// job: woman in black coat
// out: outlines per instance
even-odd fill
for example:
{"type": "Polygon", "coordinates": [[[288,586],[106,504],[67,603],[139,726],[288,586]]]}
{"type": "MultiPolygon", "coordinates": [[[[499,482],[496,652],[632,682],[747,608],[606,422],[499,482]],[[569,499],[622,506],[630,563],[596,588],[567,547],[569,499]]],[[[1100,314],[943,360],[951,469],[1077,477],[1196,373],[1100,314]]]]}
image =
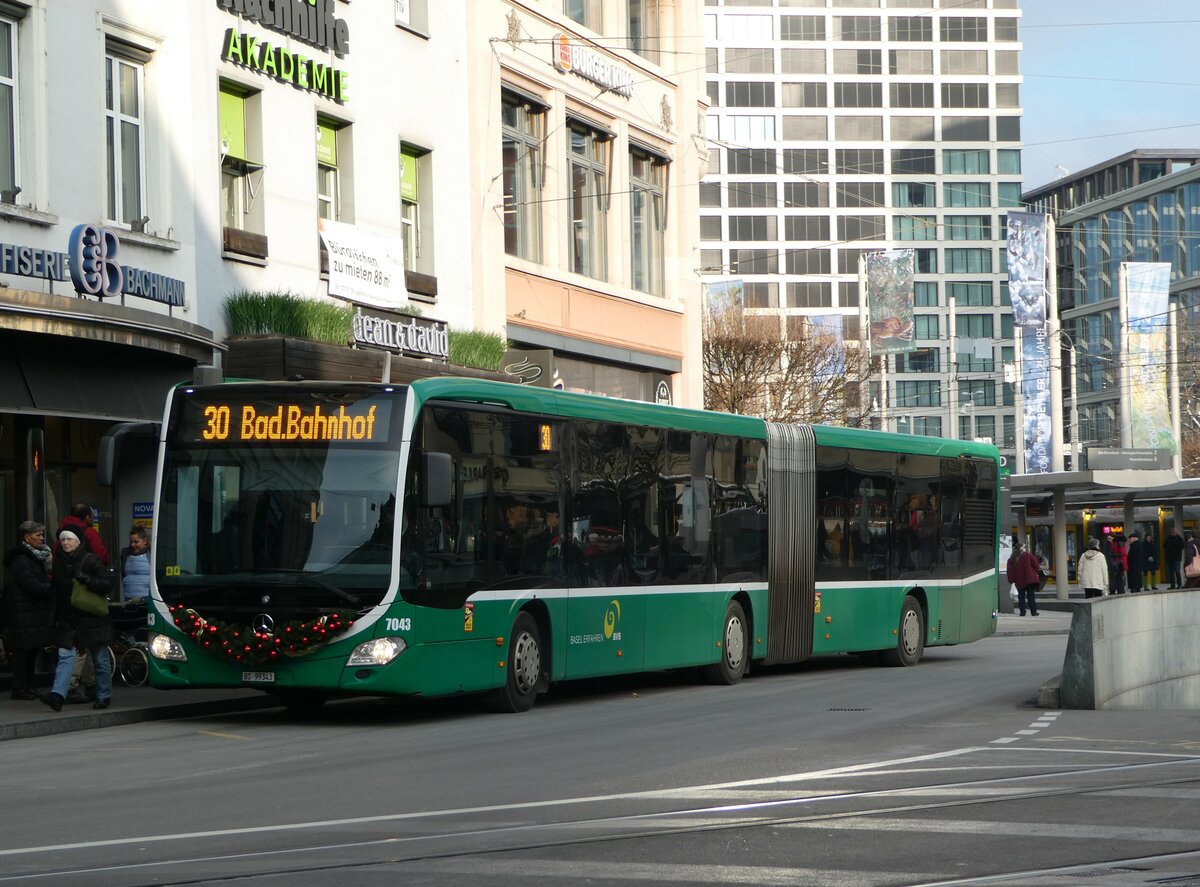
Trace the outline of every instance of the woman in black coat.
{"type": "Polygon", "coordinates": [[[52,550],[45,544],[45,525],[34,521],[24,521],[19,528],[19,542],[6,553],[4,560],[6,574],[9,578],[5,599],[5,608],[14,654],[11,697],[17,700],[33,700],[38,698],[33,689],[35,663],[37,651],[51,643],[55,604],[47,568],[52,550]]]}
{"type": "Polygon", "coordinates": [[[112,620],[107,612],[106,581],[101,575],[103,565],[97,557],[83,549],[78,536],[70,530],[64,530],[59,533],[59,549],[54,558],[52,585],[56,599],[55,640],[59,648],[53,687],[45,702],[56,711],[61,710],[70,685],[77,647],[88,650],[91,655],[97,683],[97,696],[93,708],[104,709],[111,705],[113,665],[108,648],[115,636],[112,620]],[[71,597],[76,579],[105,601],[105,615],[92,615],[71,605],[71,597]]]}

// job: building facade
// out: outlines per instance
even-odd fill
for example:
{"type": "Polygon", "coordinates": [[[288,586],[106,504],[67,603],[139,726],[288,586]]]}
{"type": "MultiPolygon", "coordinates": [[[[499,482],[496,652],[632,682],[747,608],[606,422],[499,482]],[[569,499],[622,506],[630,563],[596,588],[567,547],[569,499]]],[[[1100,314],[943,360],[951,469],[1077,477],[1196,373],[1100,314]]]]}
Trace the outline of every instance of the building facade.
{"type": "Polygon", "coordinates": [[[701,246],[698,264],[707,280],[739,279],[750,311],[778,316],[782,335],[802,336],[809,316],[832,316],[850,341],[861,340],[864,303],[858,260],[866,252],[899,248],[915,250],[914,350],[887,358],[887,373],[872,384],[868,399],[874,426],[909,433],[992,440],[1011,455],[1017,439],[1013,389],[1002,369],[1014,359],[1005,247],[1005,210],[1021,206],[1021,134],[1019,10],[1015,0],[706,0],[709,173],[701,187],[701,246]]]}
{"type": "Polygon", "coordinates": [[[389,260],[388,296],[419,303],[424,315],[466,328],[475,324],[471,227],[466,56],[467,4],[412,0],[402,3],[356,2],[270,3],[247,0],[80,0],[3,0],[0,4],[0,118],[0,537],[11,540],[20,521],[32,517],[55,526],[73,500],[93,503],[109,546],[117,546],[133,520],[152,520],[153,441],[127,439],[126,470],[111,488],[96,476],[99,442],[115,424],[159,421],[169,386],[191,378],[197,365],[221,364],[228,343],[224,301],[230,294],[284,292],[323,300],[340,287],[343,257],[356,253],[389,260]],[[333,221],[345,243],[331,259],[319,233],[319,220],[333,221]]]}
{"type": "Polygon", "coordinates": [[[693,257],[698,228],[697,185],[708,158],[700,129],[704,119],[700,0],[491,0],[471,4],[467,48],[470,76],[473,273],[475,315],[480,329],[502,331],[512,343],[511,368],[544,384],[626,398],[701,406],[699,284],[693,257]]]}
{"type": "MultiPolygon", "coordinates": [[[[1167,372],[1173,367],[1182,392],[1179,408],[1186,417],[1196,416],[1197,342],[1193,331],[1200,322],[1200,163],[1200,152],[1173,150],[1136,150],[1025,194],[1026,203],[1055,217],[1056,233],[1058,310],[1064,332],[1064,367],[1072,367],[1075,410],[1083,468],[1088,447],[1127,447],[1130,420],[1125,412],[1137,372],[1149,360],[1139,357],[1131,367],[1122,367],[1125,335],[1131,320],[1122,314],[1119,285],[1122,262],[1159,262],[1171,265],[1169,281],[1170,304],[1180,309],[1174,313],[1177,354],[1153,355],[1167,372]]],[[[1171,381],[1160,377],[1146,382],[1167,387],[1171,381]]],[[[1183,427],[1195,427],[1190,419],[1183,427]]]]}

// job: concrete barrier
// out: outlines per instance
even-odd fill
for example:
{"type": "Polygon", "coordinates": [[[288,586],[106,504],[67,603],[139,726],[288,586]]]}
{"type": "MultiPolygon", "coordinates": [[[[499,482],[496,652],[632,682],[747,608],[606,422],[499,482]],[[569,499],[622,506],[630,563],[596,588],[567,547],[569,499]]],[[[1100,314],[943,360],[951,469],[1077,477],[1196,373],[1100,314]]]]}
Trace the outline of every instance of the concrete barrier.
{"type": "Polygon", "coordinates": [[[1083,601],[1076,606],[1070,631],[1059,692],[1060,704],[1066,708],[1105,710],[1200,710],[1200,588],[1110,596],[1083,601]]]}

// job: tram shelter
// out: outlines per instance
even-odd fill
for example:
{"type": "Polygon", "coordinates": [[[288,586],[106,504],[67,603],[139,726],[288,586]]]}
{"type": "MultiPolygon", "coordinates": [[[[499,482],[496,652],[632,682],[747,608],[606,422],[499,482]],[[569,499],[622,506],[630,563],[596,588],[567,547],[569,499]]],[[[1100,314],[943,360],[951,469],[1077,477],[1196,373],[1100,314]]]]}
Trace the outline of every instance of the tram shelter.
{"type": "Polygon", "coordinates": [[[1120,503],[1124,526],[1135,525],[1135,510],[1140,504],[1171,508],[1174,512],[1175,526],[1182,529],[1185,505],[1200,503],[1200,478],[1181,479],[1173,469],[1128,469],[1064,471],[1035,474],[1011,475],[1009,479],[1012,514],[1020,538],[1027,538],[1027,508],[1032,501],[1052,499],[1053,529],[1053,579],[1056,599],[1067,600],[1069,595],[1067,552],[1067,509],[1073,508],[1094,510],[1120,503]]]}

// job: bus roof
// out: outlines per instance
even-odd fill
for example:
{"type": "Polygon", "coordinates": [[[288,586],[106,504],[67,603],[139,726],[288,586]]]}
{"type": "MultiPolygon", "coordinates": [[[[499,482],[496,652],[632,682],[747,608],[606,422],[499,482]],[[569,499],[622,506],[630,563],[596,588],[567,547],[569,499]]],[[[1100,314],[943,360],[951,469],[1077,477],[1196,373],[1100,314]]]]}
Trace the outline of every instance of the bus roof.
{"type": "MultiPolygon", "coordinates": [[[[522,412],[650,426],[660,426],[689,431],[766,439],[766,423],[758,418],[584,394],[502,382],[454,377],[439,377],[413,381],[411,385],[420,403],[436,400],[499,404],[522,412]]],[[[998,449],[991,445],[958,440],[829,426],[813,426],[818,443],[827,446],[881,449],[900,453],[950,457],[968,455],[998,461],[998,449]]]]}

